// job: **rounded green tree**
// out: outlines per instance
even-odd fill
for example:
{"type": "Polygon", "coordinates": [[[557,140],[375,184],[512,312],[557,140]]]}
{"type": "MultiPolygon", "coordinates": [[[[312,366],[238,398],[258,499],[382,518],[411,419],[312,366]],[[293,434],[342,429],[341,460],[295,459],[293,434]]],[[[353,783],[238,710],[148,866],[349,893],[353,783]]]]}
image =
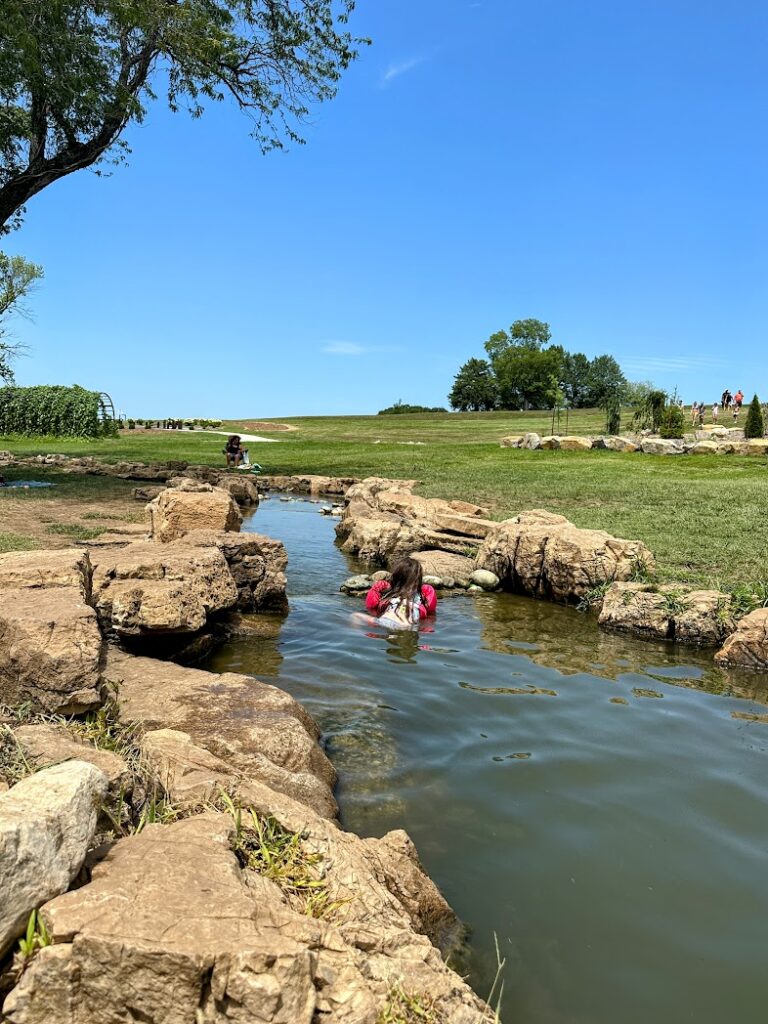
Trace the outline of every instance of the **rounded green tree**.
{"type": "Polygon", "coordinates": [[[750,404],[747,414],[744,431],[746,439],[761,438],[764,436],[765,429],[764,418],[762,408],[757,395],[755,394],[750,404]]]}

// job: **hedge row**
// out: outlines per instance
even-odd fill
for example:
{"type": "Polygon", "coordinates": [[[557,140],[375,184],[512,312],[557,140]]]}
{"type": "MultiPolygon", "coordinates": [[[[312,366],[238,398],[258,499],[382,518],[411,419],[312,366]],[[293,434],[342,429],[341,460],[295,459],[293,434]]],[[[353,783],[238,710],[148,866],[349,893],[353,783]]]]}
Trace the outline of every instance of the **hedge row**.
{"type": "Polygon", "coordinates": [[[0,434],[90,437],[111,436],[116,434],[116,425],[113,420],[101,421],[99,413],[99,393],[87,390],[79,386],[49,386],[15,387],[8,386],[0,388],[0,434]]]}

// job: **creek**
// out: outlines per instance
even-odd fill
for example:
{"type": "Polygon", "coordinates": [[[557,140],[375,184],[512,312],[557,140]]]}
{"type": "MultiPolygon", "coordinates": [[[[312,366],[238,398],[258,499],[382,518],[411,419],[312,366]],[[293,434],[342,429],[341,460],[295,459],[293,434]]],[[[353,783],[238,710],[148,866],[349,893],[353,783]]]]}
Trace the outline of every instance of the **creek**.
{"type": "Polygon", "coordinates": [[[340,595],[338,585],[360,567],[334,545],[333,520],[317,514],[317,504],[271,499],[242,526],[284,541],[289,555],[289,615],[252,617],[253,633],[230,640],[204,667],[251,674],[291,692],[318,721],[340,779],[337,793],[344,827],[367,837],[404,827],[415,841],[425,867],[471,932],[465,969],[479,994],[487,995],[496,970],[495,935],[506,964],[502,1020],[516,1024],[681,1024],[762,1024],[768,1002],[766,849],[768,840],[768,678],[716,670],[710,653],[607,634],[589,616],[570,608],[508,595],[452,596],[441,599],[432,631],[391,636],[358,614],[363,601],[340,595]]]}

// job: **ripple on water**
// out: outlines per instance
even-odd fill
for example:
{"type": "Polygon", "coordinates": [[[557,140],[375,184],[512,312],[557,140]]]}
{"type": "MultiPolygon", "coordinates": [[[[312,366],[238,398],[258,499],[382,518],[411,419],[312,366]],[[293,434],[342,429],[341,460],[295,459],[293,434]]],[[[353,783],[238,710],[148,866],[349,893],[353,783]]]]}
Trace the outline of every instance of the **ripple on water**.
{"type": "Polygon", "coordinates": [[[456,597],[441,603],[433,632],[394,642],[356,612],[362,605],[336,593],[339,581],[359,568],[333,545],[332,525],[306,504],[267,504],[244,526],[283,539],[288,547],[291,612],[275,634],[240,638],[214,657],[213,668],[252,672],[290,690],[319,721],[340,776],[339,797],[346,826],[370,835],[405,826],[417,843],[425,865],[473,931],[472,979],[483,994],[495,974],[494,931],[506,958],[505,1020],[537,1024],[647,1024],[647,1020],[762,1024],[768,995],[764,950],[768,904],[764,860],[768,837],[768,717],[764,709],[768,680],[716,670],[708,653],[603,633],[591,617],[556,605],[507,596],[456,597]]]}

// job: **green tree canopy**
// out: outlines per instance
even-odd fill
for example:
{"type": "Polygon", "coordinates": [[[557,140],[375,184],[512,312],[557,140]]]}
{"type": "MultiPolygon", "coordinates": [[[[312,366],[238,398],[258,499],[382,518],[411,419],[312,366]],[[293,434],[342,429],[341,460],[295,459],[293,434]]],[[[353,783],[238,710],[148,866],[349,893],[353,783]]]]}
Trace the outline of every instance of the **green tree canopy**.
{"type": "Polygon", "coordinates": [[[10,384],[14,378],[11,366],[11,360],[18,348],[10,342],[7,322],[10,316],[24,312],[22,302],[33,286],[44,275],[41,267],[27,261],[19,256],[10,257],[0,252],[0,379],[10,384]]]}
{"type": "Polygon", "coordinates": [[[300,129],[312,103],[334,97],[341,74],[357,56],[356,46],[364,41],[353,38],[345,27],[356,0],[59,0],[3,0],[0,36],[0,232],[17,225],[27,200],[70,172],[97,164],[107,156],[119,160],[126,148],[119,138],[130,121],[141,121],[157,92],[164,92],[171,110],[185,108],[196,118],[207,103],[230,98],[250,118],[253,136],[264,150],[282,146],[286,139],[301,143],[300,129]]]}
{"type": "Polygon", "coordinates": [[[515,321],[508,331],[502,330],[494,333],[485,344],[485,348],[492,362],[508,350],[514,348],[521,348],[537,351],[549,343],[552,335],[548,324],[535,319],[524,319],[515,321]]]}
{"type": "Polygon", "coordinates": [[[559,393],[558,382],[561,360],[560,352],[556,348],[540,350],[526,347],[512,347],[498,356],[493,365],[498,387],[499,403],[502,408],[515,409],[552,407],[559,393]]]}
{"type": "Polygon", "coordinates": [[[587,404],[592,407],[605,407],[606,403],[622,397],[627,381],[616,359],[609,355],[600,355],[591,360],[587,379],[588,387],[588,393],[587,404]]]}
{"type": "Polygon", "coordinates": [[[490,363],[484,359],[470,358],[459,370],[454,380],[454,384],[448,397],[452,408],[461,411],[485,411],[495,409],[498,399],[498,387],[490,363]]]}

